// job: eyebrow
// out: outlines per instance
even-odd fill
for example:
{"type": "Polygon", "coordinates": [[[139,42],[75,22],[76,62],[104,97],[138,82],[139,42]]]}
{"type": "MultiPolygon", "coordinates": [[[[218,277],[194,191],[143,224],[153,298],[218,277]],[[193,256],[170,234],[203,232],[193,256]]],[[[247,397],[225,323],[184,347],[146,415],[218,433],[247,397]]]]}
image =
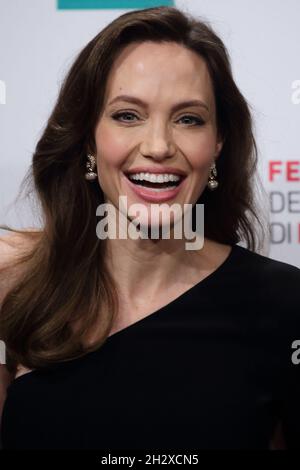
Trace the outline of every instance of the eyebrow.
{"type": "MultiPolygon", "coordinates": [[[[148,104],[142,100],[136,97],[128,95],[121,95],[117,96],[108,103],[109,106],[117,101],[124,101],[142,106],[147,108],[148,104]]],[[[171,107],[173,112],[185,107],[194,106],[199,106],[203,107],[209,111],[209,109],[207,105],[202,101],[197,99],[193,99],[193,100],[184,101],[177,103],[171,107]]]]}

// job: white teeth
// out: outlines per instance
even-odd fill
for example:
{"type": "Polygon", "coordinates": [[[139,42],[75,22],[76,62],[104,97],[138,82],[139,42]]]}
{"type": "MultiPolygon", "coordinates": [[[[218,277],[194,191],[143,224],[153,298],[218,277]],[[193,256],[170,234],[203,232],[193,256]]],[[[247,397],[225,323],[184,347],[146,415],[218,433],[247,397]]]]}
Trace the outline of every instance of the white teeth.
{"type": "MultiPolygon", "coordinates": [[[[156,192],[165,192],[167,190],[172,190],[177,188],[177,186],[169,186],[165,188],[151,188],[151,191],[156,192]]],[[[137,185],[140,186],[142,185],[137,185]]],[[[149,187],[148,189],[150,189],[149,187]]]]}
{"type": "Polygon", "coordinates": [[[129,179],[131,179],[141,181],[147,181],[153,183],[160,183],[172,181],[170,182],[176,182],[180,180],[180,176],[173,174],[156,174],[146,173],[140,172],[142,173],[132,174],[129,175],[129,179]]]}

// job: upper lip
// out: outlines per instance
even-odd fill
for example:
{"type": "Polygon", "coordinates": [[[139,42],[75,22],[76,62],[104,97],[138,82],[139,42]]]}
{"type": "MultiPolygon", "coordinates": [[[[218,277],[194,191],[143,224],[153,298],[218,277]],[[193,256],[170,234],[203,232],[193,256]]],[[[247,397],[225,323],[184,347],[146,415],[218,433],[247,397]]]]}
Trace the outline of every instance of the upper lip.
{"type": "Polygon", "coordinates": [[[173,174],[178,175],[184,177],[186,176],[186,174],[183,170],[175,168],[169,167],[164,167],[136,167],[128,170],[124,172],[126,175],[140,173],[164,174],[173,174]]]}

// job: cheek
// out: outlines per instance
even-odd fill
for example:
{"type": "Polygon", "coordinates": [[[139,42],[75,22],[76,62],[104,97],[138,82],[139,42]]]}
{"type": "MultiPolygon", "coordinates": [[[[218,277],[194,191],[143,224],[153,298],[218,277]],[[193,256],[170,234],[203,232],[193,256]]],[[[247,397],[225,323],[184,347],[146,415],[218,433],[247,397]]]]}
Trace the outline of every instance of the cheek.
{"type": "Polygon", "coordinates": [[[117,132],[107,126],[103,125],[98,127],[95,137],[96,141],[97,153],[97,161],[99,168],[104,167],[119,167],[124,161],[126,157],[127,153],[128,142],[117,132]]]}
{"type": "MultiPolygon", "coordinates": [[[[130,136],[129,133],[122,134],[118,128],[114,128],[104,121],[99,126],[95,134],[97,150],[97,164],[99,170],[107,168],[113,169],[117,169],[123,165],[132,149],[133,139],[133,135],[130,136]]],[[[181,134],[175,134],[174,138],[179,149],[183,152],[194,170],[204,171],[210,164],[215,152],[216,138],[213,126],[209,126],[204,129],[200,129],[198,134],[191,135],[187,138],[181,134]]]]}
{"type": "Polygon", "coordinates": [[[201,172],[205,171],[211,163],[215,152],[215,140],[213,134],[208,132],[206,133],[200,134],[193,139],[191,139],[186,146],[186,152],[185,154],[188,160],[192,170],[201,172]]]}

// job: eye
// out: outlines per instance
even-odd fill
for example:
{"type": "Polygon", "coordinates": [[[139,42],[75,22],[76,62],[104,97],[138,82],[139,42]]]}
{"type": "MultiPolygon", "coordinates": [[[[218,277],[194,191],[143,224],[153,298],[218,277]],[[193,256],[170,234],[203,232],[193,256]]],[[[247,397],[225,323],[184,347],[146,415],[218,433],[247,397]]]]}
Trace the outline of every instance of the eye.
{"type": "Polygon", "coordinates": [[[182,117],[179,120],[185,119],[189,119],[193,120],[196,124],[193,125],[203,125],[204,123],[205,122],[201,119],[191,115],[186,115],[182,117]]]}
{"type": "MultiPolygon", "coordinates": [[[[139,117],[135,114],[135,113],[127,111],[122,111],[124,112],[119,112],[112,115],[112,118],[117,121],[130,123],[135,121],[131,119],[129,120],[125,120],[125,121],[119,118],[126,116],[133,116],[137,118],[139,117]]],[[[194,121],[195,122],[194,126],[199,126],[204,124],[204,121],[201,119],[191,115],[185,115],[179,119],[179,121],[183,119],[189,119],[194,121]]]]}
{"type": "MultiPolygon", "coordinates": [[[[112,118],[115,120],[120,121],[120,117],[125,115],[126,117],[126,115],[133,116],[137,117],[136,114],[135,114],[131,112],[126,111],[124,112],[120,112],[112,115],[112,118]]],[[[131,120],[125,120],[125,122],[134,122],[131,120]]],[[[122,120],[121,121],[122,123],[122,120]]]]}

